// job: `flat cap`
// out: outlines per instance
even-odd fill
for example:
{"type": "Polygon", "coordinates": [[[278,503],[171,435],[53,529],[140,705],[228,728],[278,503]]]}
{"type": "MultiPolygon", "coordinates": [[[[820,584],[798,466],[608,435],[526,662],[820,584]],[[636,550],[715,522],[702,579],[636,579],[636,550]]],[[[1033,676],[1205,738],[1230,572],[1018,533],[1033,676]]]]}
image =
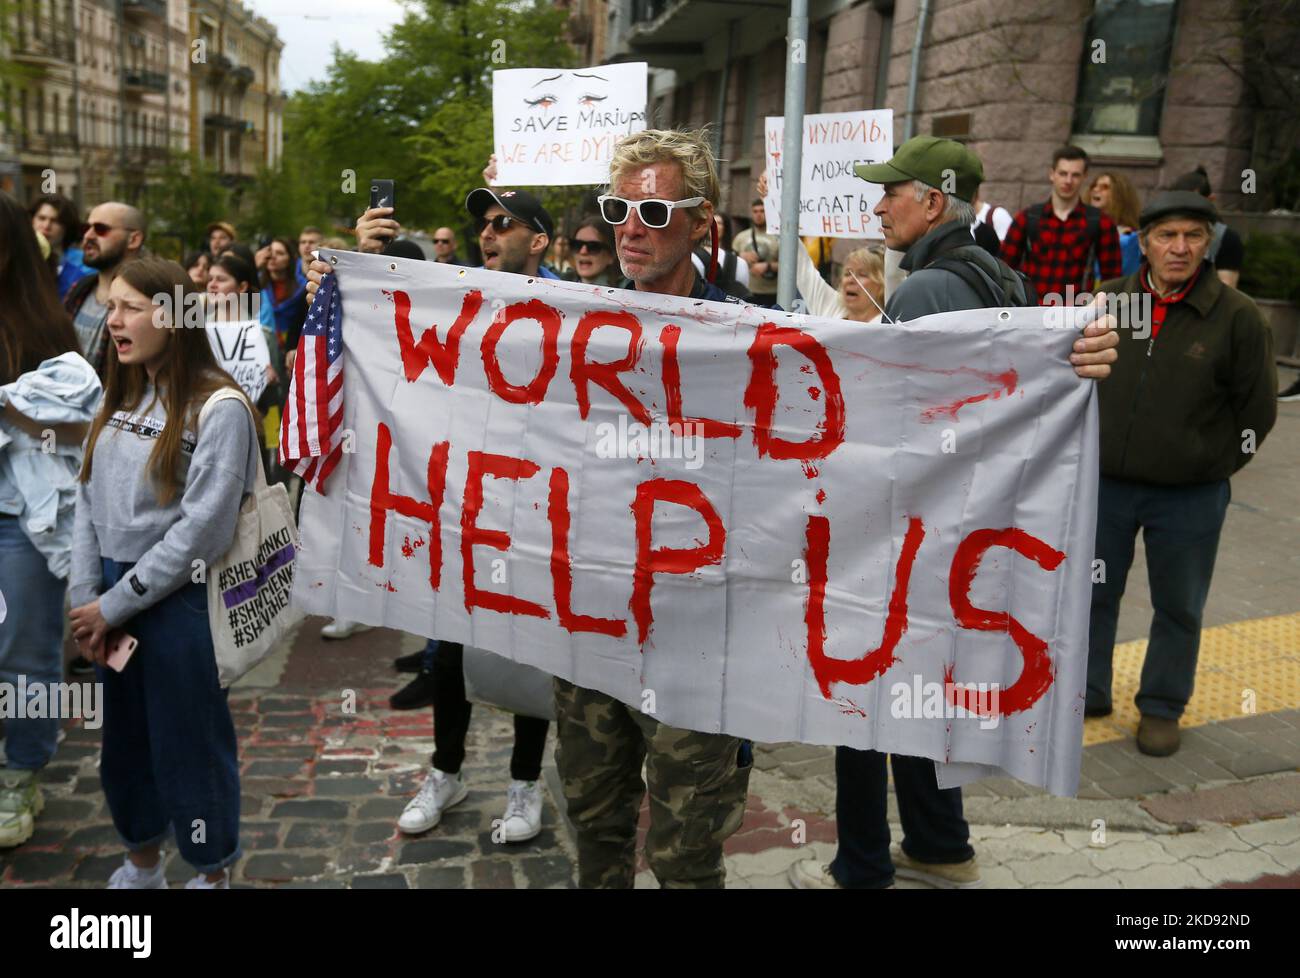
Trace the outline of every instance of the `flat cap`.
{"type": "Polygon", "coordinates": [[[1174,216],[1207,221],[1212,224],[1219,221],[1219,216],[1212,202],[1195,191],[1159,191],[1140,213],[1138,226],[1143,229],[1160,220],[1174,216]]]}

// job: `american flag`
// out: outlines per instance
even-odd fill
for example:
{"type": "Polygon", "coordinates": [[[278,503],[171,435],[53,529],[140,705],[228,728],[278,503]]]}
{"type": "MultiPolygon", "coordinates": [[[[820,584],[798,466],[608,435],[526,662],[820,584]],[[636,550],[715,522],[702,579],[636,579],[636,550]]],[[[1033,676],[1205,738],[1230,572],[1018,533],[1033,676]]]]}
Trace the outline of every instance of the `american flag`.
{"type": "Polygon", "coordinates": [[[341,429],[343,412],[342,339],[342,306],[334,274],[325,276],[308,313],[299,340],[288,399],[285,406],[280,438],[281,464],[323,493],[325,481],[341,459],[342,445],[338,435],[341,429]]]}

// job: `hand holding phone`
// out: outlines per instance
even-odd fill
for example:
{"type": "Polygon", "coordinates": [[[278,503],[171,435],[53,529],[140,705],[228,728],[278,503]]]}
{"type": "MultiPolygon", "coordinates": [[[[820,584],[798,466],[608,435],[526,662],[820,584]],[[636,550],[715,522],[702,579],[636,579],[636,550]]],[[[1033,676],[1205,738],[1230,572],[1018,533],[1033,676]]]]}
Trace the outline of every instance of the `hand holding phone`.
{"type": "Polygon", "coordinates": [[[105,665],[110,668],[120,673],[124,668],[138,645],[138,640],[123,631],[116,629],[109,633],[105,640],[105,665]]]}

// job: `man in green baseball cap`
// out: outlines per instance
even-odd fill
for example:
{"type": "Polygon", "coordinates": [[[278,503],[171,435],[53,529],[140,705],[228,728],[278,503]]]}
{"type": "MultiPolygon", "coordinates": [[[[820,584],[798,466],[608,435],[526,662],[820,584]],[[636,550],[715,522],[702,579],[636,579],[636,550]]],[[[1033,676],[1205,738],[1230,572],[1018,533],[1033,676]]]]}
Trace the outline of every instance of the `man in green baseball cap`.
{"type": "MultiPolygon", "coordinates": [[[[1033,304],[1019,276],[976,244],[970,230],[976,216],[971,203],[983,178],[982,162],[959,142],[923,135],[904,142],[890,162],[856,166],[857,175],[870,182],[884,184],[884,196],[874,211],[881,219],[887,247],[906,251],[900,266],[910,274],[886,303],[884,322],[902,323],[930,313],[1033,304]]],[[[888,791],[887,760],[885,753],[836,747],[838,850],[831,864],[812,859],[794,862],[787,875],[795,888],[872,888],[892,886],[895,875],[950,889],[983,885],[963,812],[960,788],[939,789],[932,760],[898,755],[889,756],[905,833],[899,849],[891,852],[886,803],[888,791]]],[[[1102,379],[1109,374],[1119,339],[1108,316],[1084,329],[1070,358],[1080,378],[1102,379]]]]}

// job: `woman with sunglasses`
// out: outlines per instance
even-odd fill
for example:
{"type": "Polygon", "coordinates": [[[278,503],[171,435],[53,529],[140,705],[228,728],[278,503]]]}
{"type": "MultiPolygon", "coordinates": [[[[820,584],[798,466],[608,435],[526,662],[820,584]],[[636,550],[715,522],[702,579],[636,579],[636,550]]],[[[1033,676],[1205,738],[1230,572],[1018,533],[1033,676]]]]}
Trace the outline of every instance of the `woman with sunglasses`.
{"type": "Polygon", "coordinates": [[[591,214],[578,224],[572,235],[573,274],[568,279],[590,285],[617,286],[622,280],[621,272],[616,261],[612,231],[609,224],[599,217],[591,214]]]}
{"type": "Polygon", "coordinates": [[[240,785],[235,728],[219,678],[208,617],[206,583],[194,583],[195,570],[211,567],[232,545],[242,498],[256,487],[258,443],[252,406],[242,397],[218,402],[199,426],[198,415],[212,393],[237,384],[214,359],[205,331],[176,327],[173,297],[199,298],[185,270],[175,262],[146,257],[124,266],[111,286],[105,398],[88,436],[78,490],[70,587],[72,632],[82,652],[96,663],[104,704],[100,776],[113,823],[129,854],[109,880],[110,889],[166,889],[161,842],[174,834],[180,856],[198,871],[186,888],[229,888],[228,869],[239,857],[240,785]],[[125,634],[139,642],[121,670],[107,668],[108,655],[125,634]]]}

